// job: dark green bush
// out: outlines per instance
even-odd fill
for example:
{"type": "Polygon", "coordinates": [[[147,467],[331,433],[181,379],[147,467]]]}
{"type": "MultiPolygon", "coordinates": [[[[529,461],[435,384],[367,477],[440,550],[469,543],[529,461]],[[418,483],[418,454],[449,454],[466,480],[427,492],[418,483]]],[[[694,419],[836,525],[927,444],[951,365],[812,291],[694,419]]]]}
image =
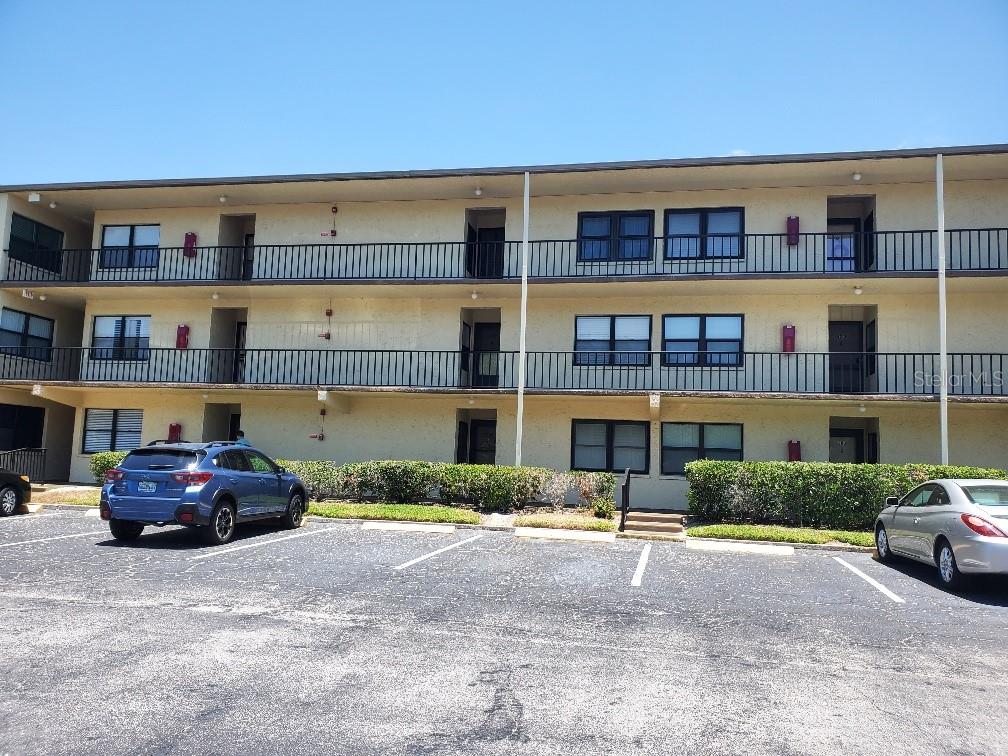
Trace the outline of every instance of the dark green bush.
{"type": "Polygon", "coordinates": [[[94,479],[98,485],[103,485],[105,481],[105,475],[107,471],[119,465],[128,453],[127,451],[107,451],[93,454],[90,459],[90,471],[94,479]]]}
{"type": "Polygon", "coordinates": [[[456,464],[445,463],[438,466],[438,481],[442,498],[463,501],[475,507],[491,511],[508,511],[529,501],[540,499],[547,484],[554,476],[553,471],[545,468],[486,465],[456,464]]]}
{"type": "Polygon", "coordinates": [[[309,461],[283,460],[277,459],[277,463],[300,478],[305,484],[311,497],[317,500],[329,499],[342,494],[345,486],[340,471],[340,467],[331,461],[309,461]]]}
{"type": "Polygon", "coordinates": [[[706,522],[739,522],[788,525],[851,530],[871,528],[887,496],[901,496],[923,481],[936,478],[992,478],[1005,479],[1008,475],[1004,470],[972,467],[916,464],[900,465],[823,463],[817,462],[735,462],[704,460],[687,464],[686,477],[689,482],[688,499],[691,516],[706,522]]]}

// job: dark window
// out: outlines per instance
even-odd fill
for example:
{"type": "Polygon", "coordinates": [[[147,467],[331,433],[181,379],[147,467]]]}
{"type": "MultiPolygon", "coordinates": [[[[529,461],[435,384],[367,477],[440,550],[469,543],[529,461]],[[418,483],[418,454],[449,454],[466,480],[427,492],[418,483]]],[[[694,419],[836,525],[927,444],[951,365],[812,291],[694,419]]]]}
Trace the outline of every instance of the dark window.
{"type": "Polygon", "coordinates": [[[573,420],[572,425],[572,449],[571,468],[576,470],[622,472],[628,468],[634,473],[646,474],[649,469],[649,422],[631,421],[573,420]]]}
{"type": "Polygon", "coordinates": [[[598,262],[628,260],[649,260],[652,256],[652,244],[654,216],[653,211],[617,211],[612,212],[588,212],[578,213],[578,261],[583,262],[598,262]]]}
{"type": "Polygon", "coordinates": [[[252,471],[259,473],[276,473],[277,471],[273,463],[264,456],[254,451],[245,451],[244,454],[248,458],[252,471]]]}
{"type": "Polygon", "coordinates": [[[143,410],[127,409],[85,409],[82,448],[83,453],[93,453],[105,451],[128,451],[140,446],[143,415],[143,410]]]}
{"type": "Polygon", "coordinates": [[[704,459],[741,461],[742,457],[742,424],[704,423],[662,423],[662,432],[661,472],[665,475],[681,475],[685,473],[685,466],[688,462],[704,459]]]}
{"type": "Polygon", "coordinates": [[[8,254],[9,258],[16,260],[57,273],[61,272],[62,260],[63,232],[15,213],[12,217],[8,254]]]}
{"type": "Polygon", "coordinates": [[[6,308],[0,312],[0,352],[30,359],[50,361],[54,326],[54,320],[6,308]]]}
{"type": "Polygon", "coordinates": [[[574,365],[633,365],[642,366],[650,364],[651,327],[651,316],[576,316],[575,323],[574,365]]]}
{"type": "Polygon", "coordinates": [[[251,468],[244,454],[239,451],[223,451],[216,456],[213,461],[219,467],[235,471],[250,472],[251,468]]]}
{"type": "Polygon", "coordinates": [[[130,453],[119,466],[124,469],[137,470],[173,470],[190,469],[196,465],[199,457],[195,451],[187,451],[156,449],[139,449],[130,453]]]}
{"type": "Polygon", "coordinates": [[[665,315],[663,321],[663,365],[736,366],[742,365],[743,315],[665,315]]]}
{"type": "Polygon", "coordinates": [[[158,225],[131,225],[127,226],[105,226],[103,230],[102,247],[99,260],[99,268],[157,268],[159,260],[160,229],[158,225]]]}
{"type": "Polygon", "coordinates": [[[150,316],[95,316],[90,358],[94,360],[120,360],[145,361],[149,359],[150,323],[150,316]]]}
{"type": "Polygon", "coordinates": [[[720,258],[737,258],[743,256],[744,208],[711,208],[701,209],[665,210],[665,259],[720,258]]]}

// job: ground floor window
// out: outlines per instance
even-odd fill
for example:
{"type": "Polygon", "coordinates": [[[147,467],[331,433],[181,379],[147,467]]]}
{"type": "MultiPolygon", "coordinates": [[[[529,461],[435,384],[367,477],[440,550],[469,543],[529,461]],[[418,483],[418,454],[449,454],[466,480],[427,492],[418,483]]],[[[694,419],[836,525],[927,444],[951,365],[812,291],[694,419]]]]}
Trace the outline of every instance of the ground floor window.
{"type": "Polygon", "coordinates": [[[729,460],[740,461],[742,457],[742,425],[722,423],[670,423],[662,423],[662,439],[661,472],[665,475],[681,475],[685,473],[685,465],[689,462],[702,459],[729,460]]]}
{"type": "Polygon", "coordinates": [[[85,409],[82,450],[85,454],[106,451],[128,451],[140,446],[143,415],[143,411],[135,409],[85,409]]]}
{"type": "Polygon", "coordinates": [[[649,470],[649,422],[635,421],[574,420],[572,424],[572,451],[571,468],[575,470],[621,472],[628,468],[634,473],[646,474],[649,470]]]}

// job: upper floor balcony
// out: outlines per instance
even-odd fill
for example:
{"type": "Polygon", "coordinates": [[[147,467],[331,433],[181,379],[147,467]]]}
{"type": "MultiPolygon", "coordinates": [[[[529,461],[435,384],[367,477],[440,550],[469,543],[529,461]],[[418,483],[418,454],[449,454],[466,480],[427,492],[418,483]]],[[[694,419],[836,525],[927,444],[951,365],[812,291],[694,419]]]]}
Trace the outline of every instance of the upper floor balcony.
{"type": "MultiPolygon", "coordinates": [[[[232,284],[303,282],[459,282],[477,280],[518,281],[522,275],[522,243],[513,241],[484,242],[397,242],[186,247],[109,247],[98,249],[8,250],[4,281],[16,285],[182,284],[205,282],[232,284]]],[[[938,269],[938,237],[934,230],[838,233],[669,235],[651,238],[591,238],[529,241],[528,277],[536,281],[575,281],[627,278],[767,276],[872,275],[930,274],[938,269]]],[[[945,234],[947,270],[968,273],[1008,272],[1008,228],[952,229],[945,234]]]]}
{"type": "MultiPolygon", "coordinates": [[[[0,350],[0,382],[124,385],[172,385],[252,387],[469,392],[498,391],[512,394],[518,387],[519,352],[507,351],[227,349],[169,349],[137,345],[120,347],[10,347],[0,350]]],[[[577,352],[526,352],[526,389],[533,393],[574,393],[627,394],[653,392],[712,394],[934,398],[941,390],[940,356],[932,353],[887,353],[671,352],[581,351],[577,352]]],[[[1008,355],[995,353],[955,353],[947,356],[948,392],[954,397],[1008,397],[1005,379],[1008,355]]]]}

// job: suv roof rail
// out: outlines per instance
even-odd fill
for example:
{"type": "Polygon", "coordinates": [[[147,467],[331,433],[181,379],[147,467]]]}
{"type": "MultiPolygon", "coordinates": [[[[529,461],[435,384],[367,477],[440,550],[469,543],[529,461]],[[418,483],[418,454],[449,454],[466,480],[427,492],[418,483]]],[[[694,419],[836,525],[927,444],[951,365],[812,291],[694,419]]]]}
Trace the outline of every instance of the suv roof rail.
{"type": "Polygon", "coordinates": [[[184,440],[178,440],[174,441],[167,439],[156,439],[149,442],[146,446],[150,447],[151,446],[166,444],[174,445],[177,444],[187,444],[192,443],[184,440]]]}

